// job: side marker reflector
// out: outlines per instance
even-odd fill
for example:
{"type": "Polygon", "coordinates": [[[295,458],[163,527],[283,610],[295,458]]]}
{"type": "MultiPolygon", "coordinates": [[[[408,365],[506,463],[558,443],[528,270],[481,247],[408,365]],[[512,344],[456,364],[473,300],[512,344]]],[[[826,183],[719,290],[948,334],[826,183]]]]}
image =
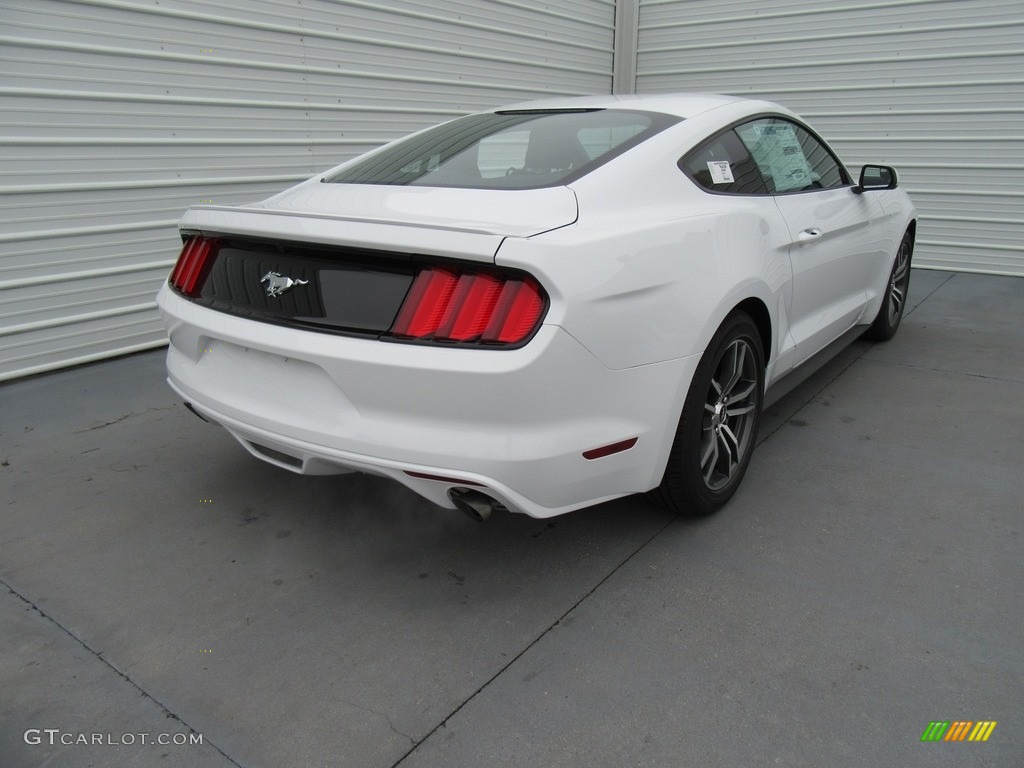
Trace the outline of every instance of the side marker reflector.
{"type": "Polygon", "coordinates": [[[613,454],[625,451],[633,447],[638,441],[638,437],[633,437],[628,439],[583,452],[583,457],[588,460],[592,460],[604,457],[613,454]]]}

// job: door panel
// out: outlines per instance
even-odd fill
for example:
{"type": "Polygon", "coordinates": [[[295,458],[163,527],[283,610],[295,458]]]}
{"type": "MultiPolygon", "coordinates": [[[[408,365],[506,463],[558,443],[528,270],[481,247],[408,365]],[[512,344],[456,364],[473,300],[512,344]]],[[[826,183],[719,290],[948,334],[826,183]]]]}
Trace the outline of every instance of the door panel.
{"type": "Polygon", "coordinates": [[[805,360],[843,333],[859,320],[869,297],[868,289],[884,251],[879,233],[883,213],[874,195],[854,195],[847,186],[842,188],[777,196],[775,200],[788,226],[791,238],[790,255],[793,272],[793,286],[790,310],[790,331],[794,339],[797,364],[805,360]]]}
{"type": "Polygon", "coordinates": [[[796,365],[810,357],[859,321],[869,297],[869,280],[878,270],[874,244],[882,224],[883,210],[873,195],[855,195],[851,190],[851,179],[830,149],[806,127],[783,117],[766,117],[738,126],[735,131],[753,158],[788,227],[793,278],[791,304],[789,308],[790,328],[796,365]]]}

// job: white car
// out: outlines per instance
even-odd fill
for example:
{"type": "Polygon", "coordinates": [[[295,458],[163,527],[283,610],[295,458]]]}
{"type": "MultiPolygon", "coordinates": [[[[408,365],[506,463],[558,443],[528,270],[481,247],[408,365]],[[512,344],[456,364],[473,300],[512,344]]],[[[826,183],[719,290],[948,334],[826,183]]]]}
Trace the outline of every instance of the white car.
{"type": "Polygon", "coordinates": [[[824,141],[791,112],[770,102],[697,94],[545,100],[463,117],[379,148],[257,204],[191,207],[181,221],[183,252],[158,301],[169,335],[168,382],[197,414],[226,428],[252,455],[294,473],[325,474],[358,471],[391,477],[433,502],[484,518],[497,508],[544,518],[638,492],[683,513],[708,515],[732,497],[750,461],[766,390],[834,341],[861,327],[878,340],[893,336],[905,310],[916,213],[890,166],[868,165],[854,178],[824,141]]]}

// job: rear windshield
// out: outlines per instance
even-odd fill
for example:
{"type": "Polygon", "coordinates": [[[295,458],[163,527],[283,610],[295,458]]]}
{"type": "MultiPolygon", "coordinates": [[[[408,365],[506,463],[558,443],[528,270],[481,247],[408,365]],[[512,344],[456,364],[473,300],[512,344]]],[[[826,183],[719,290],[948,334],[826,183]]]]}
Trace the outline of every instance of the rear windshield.
{"type": "Polygon", "coordinates": [[[323,181],[334,183],[450,187],[492,189],[525,189],[567,184],[682,119],[659,113],[599,109],[595,110],[510,111],[467,116],[436,127],[398,142],[369,157],[356,161],[323,181]]]}

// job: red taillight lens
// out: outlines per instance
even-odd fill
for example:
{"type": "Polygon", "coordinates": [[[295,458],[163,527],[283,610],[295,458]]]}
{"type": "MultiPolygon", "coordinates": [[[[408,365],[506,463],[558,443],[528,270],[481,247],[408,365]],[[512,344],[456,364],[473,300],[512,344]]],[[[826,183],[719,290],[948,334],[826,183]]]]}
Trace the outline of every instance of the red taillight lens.
{"type": "Polygon", "coordinates": [[[516,343],[529,335],[535,327],[543,309],[544,302],[535,283],[525,281],[509,281],[504,286],[500,299],[483,335],[483,340],[505,343],[516,343]]]}
{"type": "Polygon", "coordinates": [[[424,269],[417,277],[399,311],[393,329],[396,335],[418,338],[430,337],[437,331],[458,281],[457,275],[447,270],[437,269],[424,269]]]}
{"type": "Polygon", "coordinates": [[[402,338],[448,342],[504,344],[516,344],[528,338],[539,324],[545,307],[545,299],[538,284],[530,278],[506,276],[488,272],[462,272],[448,267],[427,267],[418,274],[398,314],[392,329],[394,335],[402,338]]]}
{"type": "Polygon", "coordinates": [[[170,278],[171,285],[179,291],[190,297],[198,296],[209,270],[212,265],[217,248],[217,239],[200,236],[191,236],[186,240],[170,278]]]}
{"type": "Polygon", "coordinates": [[[484,331],[497,303],[503,284],[501,279],[492,275],[478,274],[464,274],[460,277],[446,309],[442,321],[435,334],[439,338],[466,341],[478,338],[484,331]]]}

